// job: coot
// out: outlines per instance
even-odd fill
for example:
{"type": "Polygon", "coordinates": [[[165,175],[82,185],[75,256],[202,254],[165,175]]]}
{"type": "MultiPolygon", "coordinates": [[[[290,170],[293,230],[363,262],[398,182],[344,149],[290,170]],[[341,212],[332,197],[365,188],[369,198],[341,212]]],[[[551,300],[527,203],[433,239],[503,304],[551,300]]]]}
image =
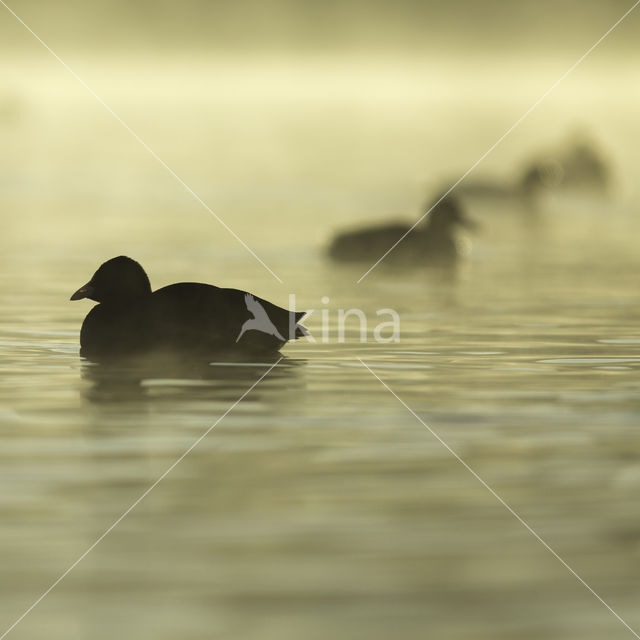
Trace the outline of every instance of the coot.
{"type": "Polygon", "coordinates": [[[521,178],[520,185],[526,197],[534,196],[545,191],[578,191],[583,190],[593,194],[607,195],[611,184],[611,171],[605,159],[594,146],[585,141],[580,141],[567,148],[564,152],[558,151],[545,154],[530,161],[523,171],[521,178]]]}
{"type": "Polygon", "coordinates": [[[219,353],[276,352],[288,341],[308,334],[307,330],[298,323],[306,312],[292,312],[277,306],[248,292],[193,282],[177,283],[152,291],[148,277],[141,265],[130,257],[120,256],[103,263],[89,281],[71,296],[71,301],[87,298],[100,303],[93,307],[83,322],[80,337],[82,356],[92,360],[102,360],[153,353],[165,353],[198,357],[209,357],[219,353]]]}
{"type": "MultiPolygon", "coordinates": [[[[409,233],[402,240],[384,260],[390,264],[447,266],[455,263],[459,253],[454,230],[458,226],[475,226],[466,216],[456,198],[450,195],[440,201],[426,218],[409,233]]],[[[329,248],[329,255],[335,260],[346,262],[356,262],[363,261],[374,262],[380,258],[412,228],[409,223],[397,222],[339,234],[334,239],[329,248]]]]}

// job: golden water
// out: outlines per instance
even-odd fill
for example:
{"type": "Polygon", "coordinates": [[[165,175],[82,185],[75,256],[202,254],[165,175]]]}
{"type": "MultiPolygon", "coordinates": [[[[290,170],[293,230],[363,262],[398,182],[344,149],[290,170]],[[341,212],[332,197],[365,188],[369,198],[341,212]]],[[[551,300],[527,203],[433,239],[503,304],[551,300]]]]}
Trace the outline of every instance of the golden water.
{"type": "Polygon", "coordinates": [[[508,74],[479,78],[471,70],[435,72],[435,65],[325,61],[121,62],[75,59],[73,67],[257,254],[284,282],[278,282],[53,59],[3,66],[0,172],[2,223],[0,286],[0,633],[22,613],[215,422],[211,433],[10,633],[12,638],[407,638],[627,638],[631,634],[433,435],[437,434],[630,625],[639,630],[640,491],[638,279],[637,163],[637,98],[607,93],[608,75],[577,71],[482,166],[509,179],[530,151],[563,138],[576,124],[593,130],[614,158],[617,180],[613,199],[549,197],[536,220],[515,204],[468,205],[480,228],[455,282],[425,272],[399,273],[379,267],[357,286],[363,269],[333,267],[321,252],[334,229],[394,214],[416,218],[426,198],[467,169],[564,69],[553,67],[505,91],[508,74]],[[102,261],[123,252],[143,262],[155,287],[186,279],[244,288],[284,306],[293,292],[299,309],[315,309],[308,323],[318,342],[300,341],[285,348],[286,358],[217,424],[218,419],[270,366],[213,364],[204,371],[102,370],[78,357],[78,331],[89,304],[67,300],[102,261]],[[401,319],[401,342],[378,344],[370,338],[380,308],[397,309],[401,319]],[[361,308],[369,320],[367,342],[362,344],[354,321],[344,343],[337,341],[337,310],[361,308]],[[424,425],[361,364],[360,358],[424,421],[424,425]],[[323,309],[329,334],[323,342],[323,309]]]}

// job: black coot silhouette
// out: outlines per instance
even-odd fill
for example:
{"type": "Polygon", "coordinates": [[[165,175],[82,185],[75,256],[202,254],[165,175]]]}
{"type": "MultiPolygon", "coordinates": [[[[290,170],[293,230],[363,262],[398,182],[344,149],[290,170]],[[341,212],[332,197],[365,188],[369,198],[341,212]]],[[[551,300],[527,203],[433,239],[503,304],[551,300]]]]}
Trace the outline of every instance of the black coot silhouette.
{"type": "Polygon", "coordinates": [[[93,307],[83,322],[80,336],[81,356],[96,361],[155,353],[164,353],[201,358],[222,354],[272,353],[277,351],[288,341],[308,334],[307,329],[298,323],[306,313],[288,311],[254,295],[243,291],[194,282],[177,283],[152,291],[149,279],[141,265],[130,257],[120,256],[103,263],[89,281],[71,296],[71,301],[87,298],[100,303],[93,307]]]}
{"type": "Polygon", "coordinates": [[[404,222],[391,223],[338,234],[329,247],[329,256],[335,260],[345,262],[375,261],[382,257],[397,241],[402,240],[384,260],[390,264],[418,266],[423,265],[451,266],[456,263],[459,252],[454,230],[458,226],[475,227],[474,223],[466,217],[460,204],[455,196],[449,195],[436,204],[425,220],[408,233],[412,225],[404,222]]]}

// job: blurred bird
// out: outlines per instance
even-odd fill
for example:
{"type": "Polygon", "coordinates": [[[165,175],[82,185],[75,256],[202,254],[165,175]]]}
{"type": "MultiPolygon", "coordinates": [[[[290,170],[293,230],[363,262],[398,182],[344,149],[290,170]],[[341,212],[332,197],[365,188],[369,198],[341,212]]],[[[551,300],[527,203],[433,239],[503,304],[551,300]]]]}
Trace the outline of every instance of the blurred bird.
{"type": "Polygon", "coordinates": [[[605,154],[601,152],[598,146],[591,142],[586,134],[578,132],[567,142],[547,150],[540,150],[523,163],[519,174],[511,179],[487,175],[474,175],[462,181],[455,189],[455,194],[465,199],[503,203],[508,204],[520,202],[528,207],[537,205],[536,200],[545,193],[554,193],[572,195],[583,193],[602,196],[608,195],[612,181],[612,173],[610,165],[605,154]]]}
{"type": "Polygon", "coordinates": [[[475,225],[464,213],[456,197],[448,195],[438,202],[430,213],[413,230],[411,224],[402,222],[391,223],[338,234],[333,240],[328,251],[331,258],[343,262],[376,261],[396,245],[384,260],[390,264],[409,266],[431,265],[438,266],[451,266],[455,264],[460,254],[460,248],[454,232],[457,227],[475,228],[475,225]]]}

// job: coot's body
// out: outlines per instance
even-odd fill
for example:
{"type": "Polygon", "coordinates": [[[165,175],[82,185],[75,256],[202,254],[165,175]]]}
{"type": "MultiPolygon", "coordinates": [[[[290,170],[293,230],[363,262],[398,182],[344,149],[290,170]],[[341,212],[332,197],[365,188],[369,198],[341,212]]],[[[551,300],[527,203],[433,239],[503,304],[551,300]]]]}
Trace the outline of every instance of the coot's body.
{"type": "Polygon", "coordinates": [[[289,340],[306,334],[306,329],[297,323],[305,314],[288,311],[249,293],[234,289],[226,289],[199,283],[180,283],[167,286],[152,293],[148,279],[141,266],[129,258],[122,256],[108,261],[100,267],[90,282],[72,296],[72,300],[88,297],[99,302],[89,313],[83,322],[80,338],[82,356],[92,360],[101,360],[154,353],[167,353],[196,357],[209,357],[221,353],[276,352],[289,340]]]}
{"type": "Polygon", "coordinates": [[[418,228],[412,229],[409,223],[397,222],[340,234],[334,240],[330,248],[330,255],[333,259],[344,262],[359,262],[366,261],[373,262],[379,259],[392,247],[398,243],[385,259],[389,264],[406,266],[413,265],[435,265],[446,266],[455,263],[458,256],[458,249],[455,237],[448,231],[434,234],[418,228]]]}

